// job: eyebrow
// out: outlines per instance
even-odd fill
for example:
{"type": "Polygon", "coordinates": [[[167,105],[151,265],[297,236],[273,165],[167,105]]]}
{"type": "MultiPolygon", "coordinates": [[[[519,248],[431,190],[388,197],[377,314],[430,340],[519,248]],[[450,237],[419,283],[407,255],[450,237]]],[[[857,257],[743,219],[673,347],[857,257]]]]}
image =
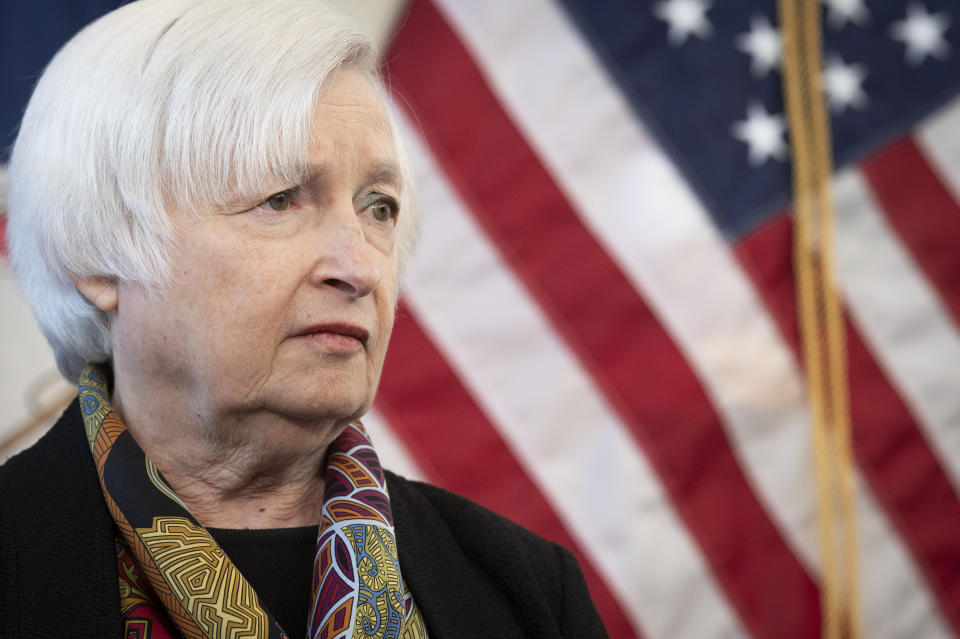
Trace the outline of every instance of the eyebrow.
{"type": "Polygon", "coordinates": [[[378,183],[386,183],[399,188],[402,184],[402,179],[400,170],[398,165],[391,161],[380,161],[373,164],[367,173],[367,177],[363,184],[367,186],[378,183]]]}
{"type": "MultiPolygon", "coordinates": [[[[401,172],[397,163],[387,160],[373,162],[366,171],[361,186],[361,190],[373,184],[384,183],[400,189],[403,183],[401,172]]],[[[306,184],[322,182],[331,171],[327,166],[318,164],[311,164],[306,167],[302,183],[306,184]]]]}

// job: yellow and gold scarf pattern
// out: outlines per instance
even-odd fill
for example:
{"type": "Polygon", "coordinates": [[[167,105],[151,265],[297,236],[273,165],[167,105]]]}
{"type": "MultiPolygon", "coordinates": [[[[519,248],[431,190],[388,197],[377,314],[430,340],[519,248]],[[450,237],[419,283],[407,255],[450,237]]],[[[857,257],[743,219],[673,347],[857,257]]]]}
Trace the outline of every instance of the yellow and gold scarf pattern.
{"type": "MultiPolygon", "coordinates": [[[[106,503],[116,525],[119,590],[126,637],[152,639],[183,637],[190,639],[253,637],[280,639],[287,637],[250,584],[191,513],[140,448],[110,404],[107,372],[96,364],[86,366],[79,379],[79,401],[86,432],[106,503]]],[[[325,491],[324,522],[320,527],[310,620],[305,620],[310,637],[427,637],[423,621],[400,574],[386,488],[379,462],[360,424],[350,426],[333,444],[326,474],[338,486],[344,486],[343,475],[364,467],[370,477],[380,479],[376,486],[363,486],[360,502],[368,499],[388,526],[371,529],[368,513],[343,508],[346,496],[335,488],[325,491]],[[349,535],[360,535],[367,545],[353,545],[362,551],[351,554],[361,563],[352,567],[358,577],[347,597],[339,597],[340,613],[328,618],[321,604],[324,575],[319,573],[324,543],[333,528],[352,542],[360,542],[349,535]],[[336,633],[317,632],[317,622],[322,618],[342,620],[347,607],[350,613],[349,626],[336,633]],[[371,585],[384,581],[383,597],[371,597],[371,585]],[[390,623],[375,623],[381,612],[390,623]],[[349,450],[354,450],[360,457],[351,459],[349,450]],[[365,444],[357,447],[358,432],[365,444]],[[384,602],[393,612],[379,609],[384,602]],[[381,490],[380,498],[368,491],[381,490]],[[333,503],[327,501],[329,495],[335,495],[333,503]]]]}

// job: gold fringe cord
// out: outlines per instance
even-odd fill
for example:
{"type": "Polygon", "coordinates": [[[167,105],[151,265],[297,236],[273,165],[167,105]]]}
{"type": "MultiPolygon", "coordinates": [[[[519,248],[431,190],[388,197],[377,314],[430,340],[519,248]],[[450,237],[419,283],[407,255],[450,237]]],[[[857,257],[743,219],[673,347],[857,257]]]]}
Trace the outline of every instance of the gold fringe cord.
{"type": "Polygon", "coordinates": [[[784,51],[783,86],[790,134],[794,197],[794,266],[798,295],[798,315],[810,397],[823,582],[821,588],[824,639],[859,639],[863,636],[859,603],[859,573],[855,473],[851,450],[845,322],[835,274],[833,224],[833,206],[831,194],[832,154],[829,122],[821,86],[821,57],[820,6],[819,0],[777,0],[784,51]]]}

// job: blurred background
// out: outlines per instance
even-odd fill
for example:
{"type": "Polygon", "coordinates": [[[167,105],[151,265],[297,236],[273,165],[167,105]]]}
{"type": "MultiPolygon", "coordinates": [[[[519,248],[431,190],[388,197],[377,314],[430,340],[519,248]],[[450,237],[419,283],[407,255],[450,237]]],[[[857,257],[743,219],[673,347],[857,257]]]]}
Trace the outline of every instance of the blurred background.
{"type": "MultiPolygon", "coordinates": [[[[819,548],[809,395],[799,340],[793,267],[790,138],[781,93],[783,40],[773,0],[364,0],[330,2],[361,21],[383,44],[384,71],[416,174],[424,223],[419,250],[408,270],[399,316],[375,408],[367,419],[385,466],[459,492],[574,550],[612,638],[821,637],[823,569],[819,548]]],[[[860,613],[866,638],[960,637],[960,101],[960,1],[822,0],[822,88],[831,115],[836,273],[845,309],[858,533],[860,613]]],[[[0,265],[0,461],[37,439],[75,392],[59,374],[5,263],[0,265]]],[[[2,5],[0,136],[4,162],[32,85],[55,50],[80,27],[121,2],[40,0],[2,5]]]]}

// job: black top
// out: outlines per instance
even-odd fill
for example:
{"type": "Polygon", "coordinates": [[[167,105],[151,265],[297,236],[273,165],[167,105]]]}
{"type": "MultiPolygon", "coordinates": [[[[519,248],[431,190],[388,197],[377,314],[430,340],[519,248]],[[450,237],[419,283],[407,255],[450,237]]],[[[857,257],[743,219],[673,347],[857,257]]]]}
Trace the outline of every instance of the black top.
{"type": "Polygon", "coordinates": [[[261,598],[263,604],[274,616],[291,639],[305,639],[311,603],[312,576],[318,526],[310,526],[280,529],[229,529],[205,528],[261,598]]]}
{"type": "MultiPolygon", "coordinates": [[[[424,483],[408,481],[387,471],[401,571],[422,614],[430,639],[514,638],[519,637],[594,639],[607,636],[591,601],[579,567],[570,552],[461,497],[424,483]]],[[[112,519],[106,507],[84,431],[79,406],[75,401],[52,429],[36,445],[0,466],[0,637],[122,637],[112,519]]]]}

